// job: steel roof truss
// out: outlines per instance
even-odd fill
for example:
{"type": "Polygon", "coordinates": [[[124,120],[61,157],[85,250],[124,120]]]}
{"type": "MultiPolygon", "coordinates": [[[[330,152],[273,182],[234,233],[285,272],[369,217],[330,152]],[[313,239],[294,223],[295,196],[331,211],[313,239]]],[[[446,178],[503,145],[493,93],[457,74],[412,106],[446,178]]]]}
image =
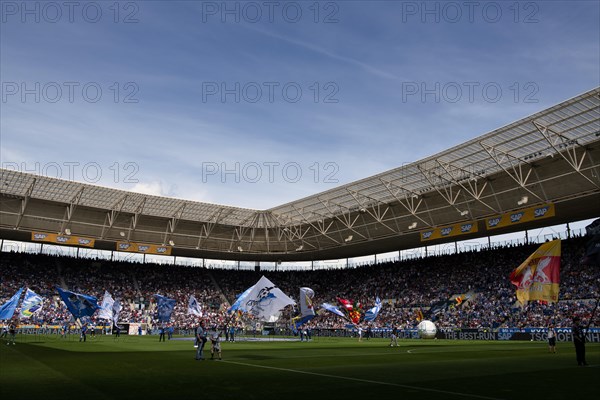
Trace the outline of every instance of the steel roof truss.
{"type": "Polygon", "coordinates": [[[454,166],[450,163],[443,162],[439,159],[435,159],[438,163],[447,173],[450,177],[450,181],[456,185],[460,186],[463,190],[475,200],[491,210],[495,213],[499,212],[492,206],[482,200],[481,197],[488,185],[487,180],[484,180],[483,185],[478,189],[478,184],[481,179],[478,174],[472,174],[459,167],[454,166]],[[468,174],[458,176],[454,175],[457,171],[468,174]],[[462,182],[466,182],[466,185],[462,182]]]}
{"type": "Polygon", "coordinates": [[[66,208],[64,217],[63,218],[60,229],[60,234],[64,233],[73,216],[73,214],[80,200],[85,189],[85,186],[81,186],[80,188],[70,201],[66,208]]]}
{"type": "Polygon", "coordinates": [[[417,214],[419,208],[423,202],[423,200],[420,196],[415,193],[407,192],[404,188],[400,188],[396,185],[391,182],[387,182],[380,178],[380,180],[384,185],[390,193],[396,200],[401,205],[412,215],[419,220],[426,226],[432,226],[433,224],[426,221],[417,214]],[[398,196],[400,192],[404,193],[404,199],[398,196]],[[398,188],[398,191],[394,192],[392,189],[392,187],[398,188]],[[415,199],[418,199],[418,202],[415,206],[415,199]]]}
{"type": "Polygon", "coordinates": [[[541,202],[547,201],[527,187],[527,184],[533,168],[530,164],[521,160],[516,157],[493,146],[488,145],[480,141],[482,147],[503,171],[523,189],[536,198],[541,202]],[[511,172],[504,165],[507,161],[510,165],[511,172]],[[525,165],[528,170],[526,171],[522,170],[525,165]]]}
{"type": "Polygon", "coordinates": [[[21,201],[21,204],[19,214],[14,229],[18,229],[19,228],[27,206],[30,199],[36,183],[36,178],[33,178],[27,190],[25,195],[21,201]]]}
{"type": "Polygon", "coordinates": [[[587,152],[585,148],[578,143],[576,139],[570,139],[564,135],[534,121],[534,124],[538,130],[544,137],[552,147],[569,165],[576,172],[593,185],[600,188],[599,184],[591,179],[583,173],[582,168],[583,163],[586,157],[587,152]],[[576,152],[580,148],[584,149],[580,157],[576,152]]]}
{"type": "Polygon", "coordinates": [[[143,212],[145,204],[147,200],[147,196],[144,196],[136,208],[131,218],[129,230],[128,228],[127,240],[128,242],[131,240],[131,236],[133,232],[135,232],[139,218],[139,217],[143,212]]]}
{"type": "Polygon", "coordinates": [[[360,236],[364,239],[367,239],[367,237],[355,229],[354,230],[354,226],[359,217],[359,214],[356,215],[352,221],[351,213],[348,208],[338,204],[331,202],[341,208],[344,208],[349,211],[341,213],[339,212],[333,212],[336,210],[332,210],[328,203],[331,201],[327,200],[323,200],[319,197],[316,198],[326,207],[330,214],[334,216],[334,218],[341,222],[343,226],[350,230],[354,233],[360,236]]]}
{"type": "Polygon", "coordinates": [[[166,244],[171,240],[175,230],[177,224],[181,218],[184,212],[187,203],[183,202],[172,215],[168,222],[164,237],[163,243],[166,244]]]}
{"type": "Polygon", "coordinates": [[[302,211],[298,210],[293,204],[292,207],[304,221],[315,229],[317,232],[331,240],[337,244],[341,244],[341,242],[335,239],[328,234],[329,230],[333,224],[333,221],[330,222],[329,225],[325,226],[325,221],[322,219],[316,221],[317,225],[314,224],[307,219],[302,211]]]}
{"type": "Polygon", "coordinates": [[[106,214],[105,222],[103,225],[100,237],[100,239],[104,239],[106,234],[113,226],[118,216],[122,210],[125,203],[129,195],[125,194],[112,205],[110,210],[106,214]]]}
{"type": "Polygon", "coordinates": [[[459,212],[463,211],[456,206],[456,202],[461,192],[460,187],[457,192],[454,192],[454,188],[455,186],[452,181],[444,177],[443,178],[443,174],[435,172],[435,168],[426,168],[421,165],[417,165],[422,174],[429,183],[433,188],[448,204],[454,208],[459,212]],[[434,182],[434,178],[438,178],[438,182],[434,182]]]}

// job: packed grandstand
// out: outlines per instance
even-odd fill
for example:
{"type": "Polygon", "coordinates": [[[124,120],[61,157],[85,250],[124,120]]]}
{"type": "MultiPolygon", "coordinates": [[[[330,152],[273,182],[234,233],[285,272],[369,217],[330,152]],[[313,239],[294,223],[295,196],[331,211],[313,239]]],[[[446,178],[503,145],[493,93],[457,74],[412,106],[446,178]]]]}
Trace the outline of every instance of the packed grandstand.
{"type": "MultiPolygon", "coordinates": [[[[515,289],[509,279],[509,273],[540,245],[503,246],[449,255],[434,256],[362,266],[357,268],[313,271],[287,271],[264,273],[285,292],[297,298],[299,287],[311,287],[315,292],[314,303],[335,302],[336,298],[348,298],[367,307],[379,296],[384,304],[376,321],[361,324],[367,328],[412,329],[422,317],[433,319],[439,328],[476,329],[493,330],[503,328],[545,327],[552,323],[559,327],[569,327],[573,316],[578,315],[588,322],[600,293],[600,270],[597,265],[585,265],[581,263],[589,237],[579,236],[562,241],[560,299],[559,303],[531,302],[525,307],[520,307],[515,296],[515,289]]],[[[264,328],[250,315],[227,311],[241,291],[250,286],[261,276],[261,272],[145,263],[125,262],[25,253],[5,252],[0,263],[1,288],[0,303],[4,303],[23,285],[45,298],[42,310],[22,324],[41,326],[61,326],[72,321],[71,315],[57,294],[56,287],[61,286],[73,291],[92,295],[100,299],[107,290],[124,305],[118,323],[137,323],[144,327],[144,333],[155,333],[160,325],[156,318],[156,305],[152,296],[159,294],[175,299],[176,304],[169,324],[178,332],[194,329],[200,317],[188,314],[188,300],[191,294],[197,299],[203,312],[202,318],[211,326],[225,329],[233,327],[242,332],[264,328]]],[[[346,327],[347,322],[333,314],[321,312],[304,327],[323,334],[346,327]]],[[[277,322],[271,325],[290,335],[291,317],[298,311],[288,306],[277,322]]],[[[103,326],[105,322],[94,316],[90,322],[95,326],[103,326]]],[[[590,325],[599,327],[600,317],[596,313],[590,325]]]]}

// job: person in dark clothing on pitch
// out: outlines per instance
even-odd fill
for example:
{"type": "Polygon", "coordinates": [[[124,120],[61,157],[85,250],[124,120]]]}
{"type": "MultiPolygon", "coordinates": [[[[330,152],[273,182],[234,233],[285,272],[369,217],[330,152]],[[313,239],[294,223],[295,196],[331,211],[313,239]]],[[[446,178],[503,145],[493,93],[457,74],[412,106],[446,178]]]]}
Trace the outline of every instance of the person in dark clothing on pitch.
{"type": "Polygon", "coordinates": [[[585,357],[585,333],[583,328],[580,324],[580,320],[579,317],[574,317],[572,330],[573,340],[575,346],[577,362],[579,366],[586,366],[587,364],[585,357]]]}

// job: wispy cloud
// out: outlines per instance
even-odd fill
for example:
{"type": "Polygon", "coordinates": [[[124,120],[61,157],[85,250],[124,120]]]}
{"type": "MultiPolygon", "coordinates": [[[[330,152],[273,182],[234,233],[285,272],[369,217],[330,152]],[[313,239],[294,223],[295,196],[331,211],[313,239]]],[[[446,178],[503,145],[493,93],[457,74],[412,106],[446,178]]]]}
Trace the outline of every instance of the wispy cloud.
{"type": "Polygon", "coordinates": [[[31,169],[51,163],[79,163],[80,181],[84,165],[97,162],[103,173],[97,184],[154,194],[254,208],[268,208],[411,162],[470,139],[599,85],[599,4],[587,2],[542,2],[538,24],[516,23],[509,9],[499,23],[461,21],[457,23],[423,23],[418,15],[404,24],[400,2],[342,2],[337,24],[314,23],[311,15],[297,25],[280,20],[273,23],[222,22],[219,16],[204,24],[197,2],[140,2],[139,24],[122,24],[107,20],[100,23],[21,23],[19,18],[0,24],[0,70],[2,83],[41,84],[38,102],[33,94],[8,96],[3,85],[0,156],[3,163],[15,163],[31,169]],[[78,81],[77,100],[48,101],[43,84],[78,81]],[[90,102],[82,98],[82,85],[92,82],[103,88],[102,101],[90,102]],[[289,101],[282,92],[285,83],[300,85],[303,94],[299,102],[289,101]],[[499,101],[489,101],[481,89],[491,83],[500,85],[503,92],[499,101]],[[297,162],[303,172],[300,180],[281,173],[284,165],[297,162]],[[249,83],[263,88],[262,97],[253,103],[243,91],[249,83]],[[123,103],[128,81],[137,84],[136,103],[123,103]],[[216,84],[220,92],[206,99],[203,83],[216,84]],[[535,102],[524,102],[530,81],[536,84],[535,102]],[[278,85],[271,102],[265,83],[274,81],[278,85]],[[464,90],[460,99],[451,98],[453,84],[464,90]],[[472,101],[465,83],[477,82],[472,101]],[[419,92],[407,95],[407,84],[417,84],[419,92]],[[253,179],[256,165],[262,168],[260,180],[253,179]],[[269,166],[277,167],[273,180],[268,179],[269,166]],[[336,170],[332,180],[324,181],[332,166],[336,170]],[[323,101],[333,93],[334,102],[323,101]]]}

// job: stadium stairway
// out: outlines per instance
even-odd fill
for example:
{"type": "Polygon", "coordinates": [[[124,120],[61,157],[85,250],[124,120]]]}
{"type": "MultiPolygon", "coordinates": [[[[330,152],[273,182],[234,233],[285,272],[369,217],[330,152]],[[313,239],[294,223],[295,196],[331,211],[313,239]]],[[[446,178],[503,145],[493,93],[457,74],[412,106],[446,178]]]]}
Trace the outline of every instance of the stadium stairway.
{"type": "Polygon", "coordinates": [[[210,271],[206,271],[213,284],[215,289],[217,290],[223,303],[227,304],[227,308],[231,307],[231,303],[229,299],[227,298],[216,280],[213,275],[210,271]]]}

